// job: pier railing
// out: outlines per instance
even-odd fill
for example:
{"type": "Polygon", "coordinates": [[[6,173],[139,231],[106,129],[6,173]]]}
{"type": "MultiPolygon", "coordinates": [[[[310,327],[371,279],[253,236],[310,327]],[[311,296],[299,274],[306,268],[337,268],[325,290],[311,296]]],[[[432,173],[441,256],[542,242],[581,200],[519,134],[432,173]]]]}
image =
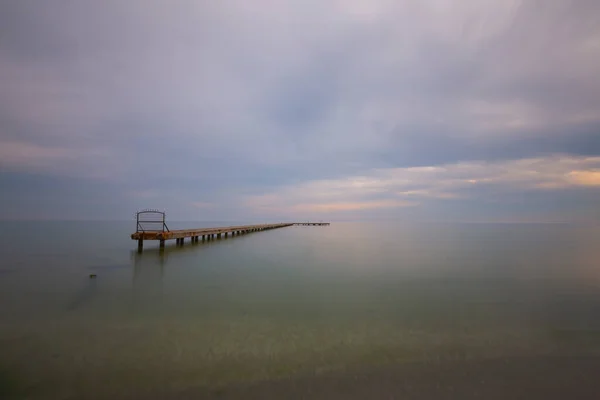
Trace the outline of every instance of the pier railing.
{"type": "Polygon", "coordinates": [[[136,232],[169,232],[169,229],[166,224],[166,214],[164,211],[160,211],[151,209],[145,209],[147,210],[138,211],[136,214],[136,232]]]}

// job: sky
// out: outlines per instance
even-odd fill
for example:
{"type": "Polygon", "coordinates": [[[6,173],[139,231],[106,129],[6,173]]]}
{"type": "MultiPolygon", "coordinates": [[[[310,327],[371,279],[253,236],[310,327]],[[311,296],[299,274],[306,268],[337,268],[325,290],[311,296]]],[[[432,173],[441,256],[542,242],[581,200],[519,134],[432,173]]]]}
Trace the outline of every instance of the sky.
{"type": "Polygon", "coordinates": [[[600,222],[600,3],[596,0],[250,0],[1,0],[0,5],[0,219],[129,220],[139,208],[165,209],[168,219],[207,221],[377,220],[493,222],[600,222]]]}

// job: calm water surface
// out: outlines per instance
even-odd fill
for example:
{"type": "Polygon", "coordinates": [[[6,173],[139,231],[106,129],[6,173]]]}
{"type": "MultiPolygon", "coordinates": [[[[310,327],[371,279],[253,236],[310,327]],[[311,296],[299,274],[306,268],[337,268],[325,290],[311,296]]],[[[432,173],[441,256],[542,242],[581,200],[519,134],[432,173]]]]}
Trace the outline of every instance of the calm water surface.
{"type": "MultiPolygon", "coordinates": [[[[600,354],[600,228],[596,226],[501,224],[467,224],[335,223],[328,227],[290,227],[211,242],[167,248],[163,254],[149,241],[143,254],[135,253],[136,243],[128,238],[135,224],[128,222],[0,222],[0,385],[6,393],[35,398],[73,398],[151,393],[160,390],[172,393],[198,386],[216,386],[310,373],[319,374],[357,366],[404,362],[438,363],[447,360],[469,360],[562,354],[600,354]]],[[[194,223],[188,227],[226,225],[238,223],[194,223]]],[[[172,229],[188,226],[171,222],[172,229]]]]}

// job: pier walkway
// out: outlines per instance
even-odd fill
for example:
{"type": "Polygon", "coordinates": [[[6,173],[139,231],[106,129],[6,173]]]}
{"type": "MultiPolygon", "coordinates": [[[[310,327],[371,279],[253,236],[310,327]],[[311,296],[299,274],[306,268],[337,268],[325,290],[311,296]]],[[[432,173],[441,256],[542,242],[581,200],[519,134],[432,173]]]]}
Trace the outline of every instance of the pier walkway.
{"type": "Polygon", "coordinates": [[[175,239],[178,246],[183,244],[185,239],[190,238],[191,243],[196,243],[200,241],[208,241],[224,237],[240,235],[255,232],[274,229],[296,225],[313,226],[326,226],[331,224],[324,222],[315,222],[281,223],[235,226],[191,229],[173,230],[169,230],[166,224],[165,217],[165,213],[157,210],[146,210],[136,213],[137,224],[135,233],[131,234],[131,239],[138,241],[138,251],[143,251],[143,242],[146,240],[158,240],[160,248],[164,250],[165,241],[175,239]]]}

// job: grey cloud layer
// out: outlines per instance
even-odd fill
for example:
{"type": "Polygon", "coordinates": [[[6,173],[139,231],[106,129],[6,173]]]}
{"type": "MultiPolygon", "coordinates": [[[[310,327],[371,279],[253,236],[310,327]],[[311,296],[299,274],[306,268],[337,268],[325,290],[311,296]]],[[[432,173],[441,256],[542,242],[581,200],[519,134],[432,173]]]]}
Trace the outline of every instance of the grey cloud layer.
{"type": "MultiPolygon", "coordinates": [[[[206,211],[205,203],[218,205],[211,213],[248,215],[257,210],[245,209],[230,198],[276,192],[290,186],[371,174],[375,169],[542,157],[557,153],[592,156],[600,154],[600,33],[600,4],[594,1],[336,1],[125,1],[47,1],[9,0],[0,4],[0,162],[5,190],[12,190],[16,176],[42,175],[55,178],[64,189],[91,179],[124,200],[118,214],[128,214],[132,203],[177,207],[183,215],[206,211]]],[[[80,204],[62,209],[65,215],[78,206],[80,215],[96,207],[83,197],[80,204]]],[[[50,191],[40,187],[38,196],[50,191]]]]}

